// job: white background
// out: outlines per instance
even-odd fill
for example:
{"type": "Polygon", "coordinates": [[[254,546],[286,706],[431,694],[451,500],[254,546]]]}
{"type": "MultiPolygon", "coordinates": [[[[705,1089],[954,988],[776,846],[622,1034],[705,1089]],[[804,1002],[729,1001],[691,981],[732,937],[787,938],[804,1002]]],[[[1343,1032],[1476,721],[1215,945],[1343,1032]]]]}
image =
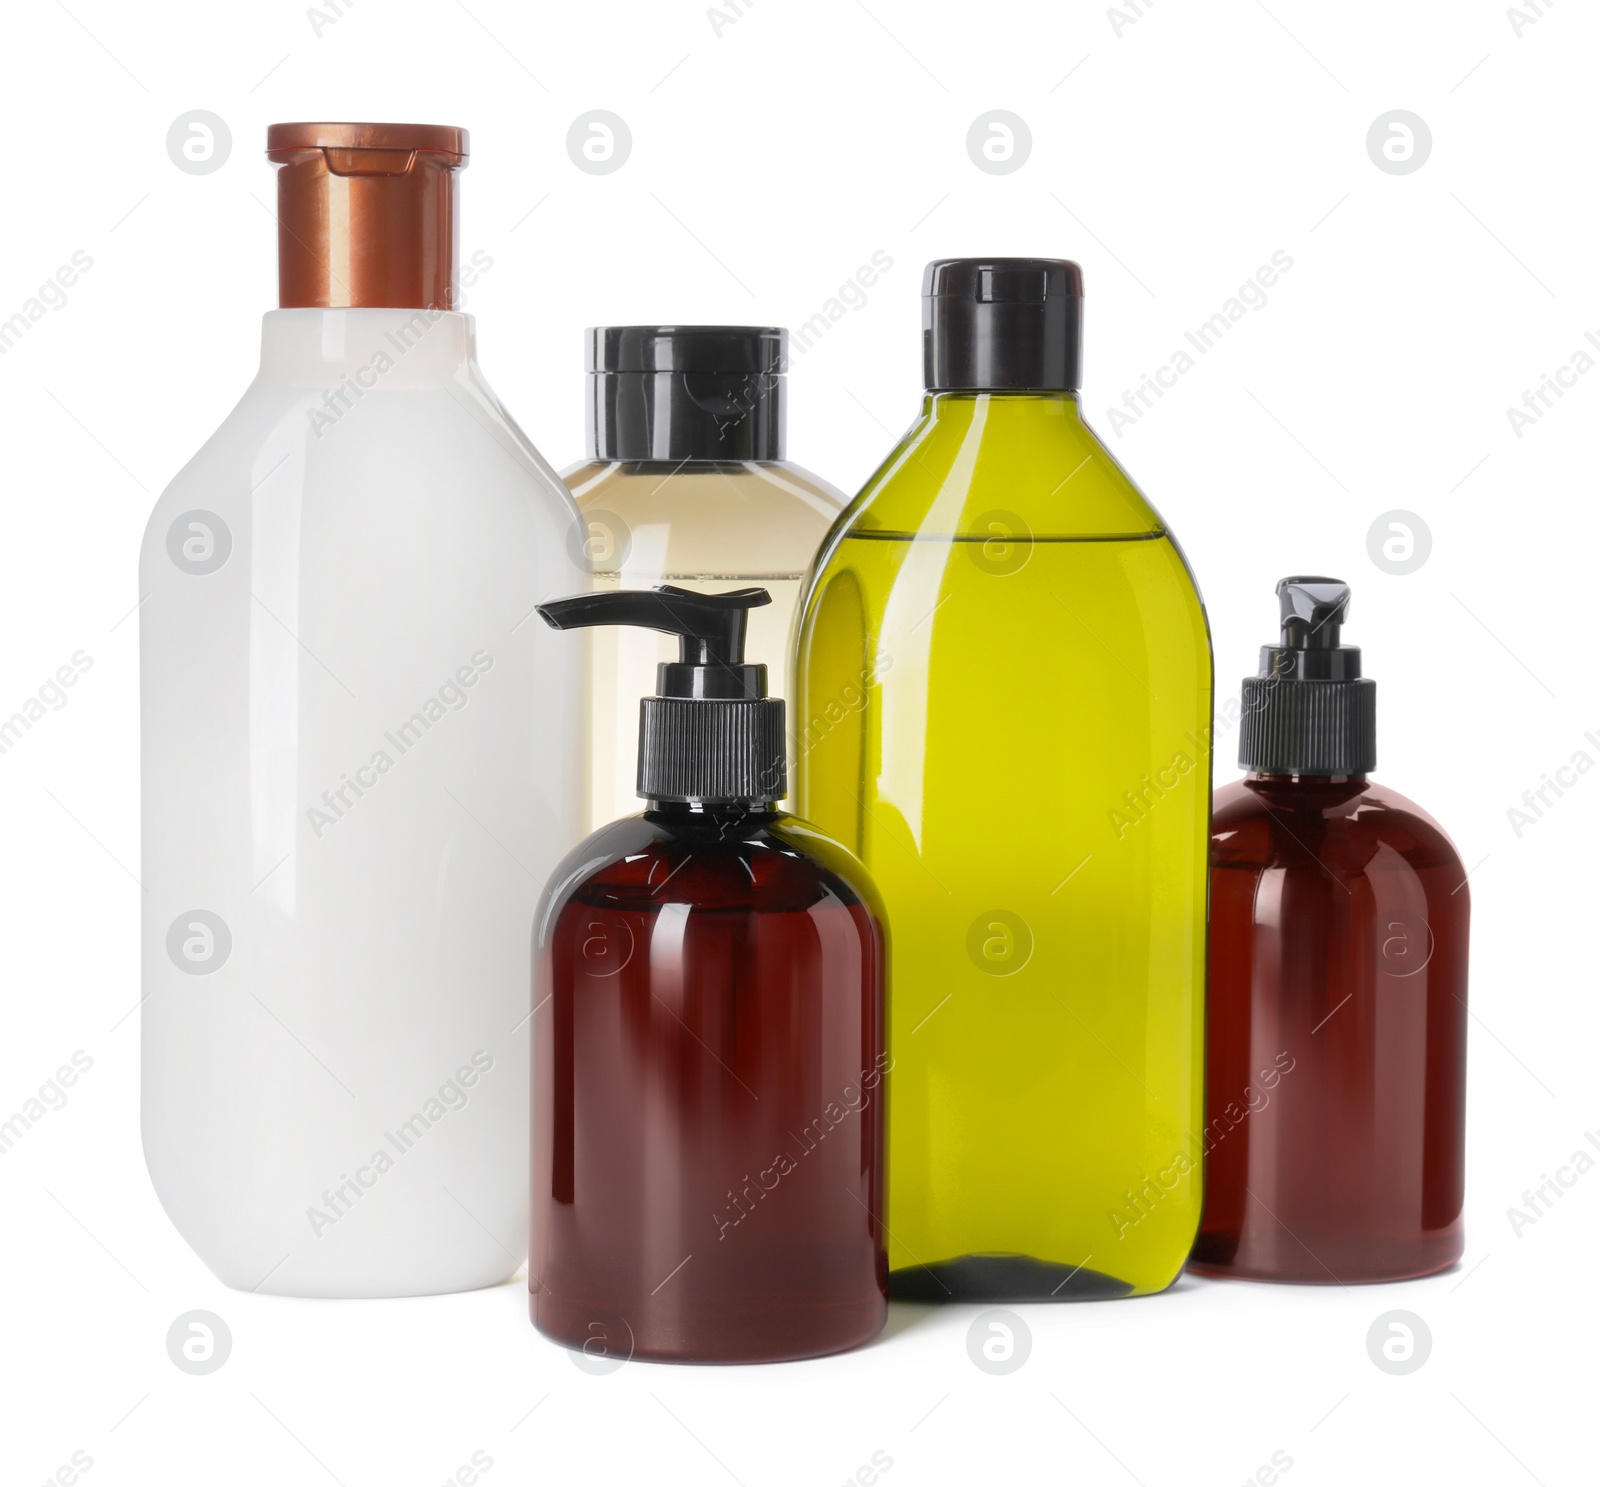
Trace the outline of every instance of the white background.
{"type": "Polygon", "coordinates": [[[0,763],[1,1118],[81,1049],[94,1066],[0,1161],[0,1462],[7,1482],[39,1483],[84,1451],[88,1482],[438,1484],[485,1451],[489,1480],[836,1485],[885,1451],[884,1483],[1240,1484],[1285,1451],[1287,1483],[1591,1481],[1598,1171],[1518,1235],[1506,1213],[1597,1129],[1594,835],[1600,771],[1586,775],[1519,837],[1506,812],[1579,750],[1600,762],[1594,507],[1599,370],[1518,434],[1505,411],[1598,335],[1595,70],[1600,25],[1590,7],[1465,0],[1219,0],[1105,5],[725,0],[720,27],[692,0],[575,5],[381,3],[170,5],[76,0],[6,8],[4,112],[8,210],[0,244],[0,321],[82,249],[94,266],[0,358],[5,503],[0,558],[0,714],[10,715],[79,649],[94,665],[0,763]],[[1467,1257],[1458,1271],[1422,1283],[1341,1291],[1186,1281],[1152,1300],[1023,1309],[1033,1352],[1003,1378],[974,1367],[965,1340],[978,1308],[896,1309],[878,1344],[833,1360],[757,1370],[629,1366],[594,1378],[532,1332],[521,1285],[441,1299],[336,1305],[240,1295],[215,1283],[162,1215],[144,1172],[137,1127],[138,763],[135,553],[153,497],[222,419],[252,375],[275,280],[267,122],[325,118],[452,122],[472,130],[462,245],[494,259],[471,295],[487,377],[558,467],[582,456],[582,327],[624,321],[803,322],[880,249],[895,266],[794,368],[790,452],[848,491],[861,484],[918,404],[920,266],[935,255],[1067,255],[1083,263],[1089,299],[1085,410],[1181,537],[1209,604],[1222,698],[1275,630],[1274,582],[1287,572],[1333,572],[1356,586],[1350,636],[1380,684],[1380,772],[1445,823],[1474,873],[1467,1257]],[[1150,412],[1116,435],[1106,412],[1279,250],[1294,267],[1150,412]],[[225,1318],[234,1347],[220,1371],[192,1378],[167,1359],[168,1325],[196,1307],[225,1318]],[[567,158],[568,126],[596,107],[624,117],[634,144],[622,170],[588,176],[567,158]],[[1426,1319],[1433,1351],[1419,1371],[1396,1378],[1368,1360],[1367,1328],[1394,1307],[1426,1319]],[[184,174],[167,157],[168,126],[198,108],[228,121],[233,153],[214,174],[184,174]],[[1032,155],[1012,174],[985,174],[967,156],[968,126],[997,107],[1028,122],[1032,155]],[[1422,169],[1390,175],[1368,158],[1368,126],[1395,108],[1421,115],[1433,137],[1422,169]],[[1396,507],[1423,517],[1434,543],[1426,564],[1398,577],[1368,557],[1368,528],[1396,507]]]}

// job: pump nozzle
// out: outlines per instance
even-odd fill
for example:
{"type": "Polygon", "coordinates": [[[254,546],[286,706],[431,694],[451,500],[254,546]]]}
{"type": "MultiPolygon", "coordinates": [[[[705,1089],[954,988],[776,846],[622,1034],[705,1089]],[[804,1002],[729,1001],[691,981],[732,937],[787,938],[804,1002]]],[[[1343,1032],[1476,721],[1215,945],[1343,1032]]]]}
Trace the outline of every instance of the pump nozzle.
{"type": "Polygon", "coordinates": [[[1360,648],[1341,643],[1341,627],[1349,618],[1351,589],[1339,579],[1317,576],[1289,576],[1277,584],[1282,634],[1280,644],[1262,646],[1258,677],[1244,679],[1240,767],[1271,773],[1322,775],[1367,774],[1375,766],[1375,685],[1362,677],[1360,648]]]}
{"type": "Polygon", "coordinates": [[[1302,576],[1281,579],[1276,590],[1279,599],[1284,649],[1335,649],[1339,647],[1340,626],[1347,621],[1351,594],[1348,584],[1332,578],[1302,576]]]}
{"type": "Polygon", "coordinates": [[[767,667],[743,661],[748,610],[772,603],[769,593],[759,586],[710,595],[667,584],[650,589],[579,595],[536,606],[542,618],[556,630],[617,624],[647,628],[679,637],[680,661],[657,666],[657,696],[641,700],[638,793],[647,800],[752,804],[773,802],[785,795],[784,703],[767,697],[767,667]]]}
{"type": "Polygon", "coordinates": [[[1314,576],[1300,576],[1281,579],[1276,589],[1280,605],[1281,644],[1262,647],[1259,674],[1262,678],[1337,681],[1355,680],[1361,676],[1360,648],[1341,644],[1341,626],[1348,620],[1351,592],[1348,585],[1337,579],[1314,576]]]}
{"type": "Polygon", "coordinates": [[[715,594],[702,594],[671,585],[660,585],[648,591],[625,591],[580,595],[538,606],[539,612],[553,628],[564,629],[607,624],[617,624],[651,628],[679,636],[684,642],[681,658],[682,664],[742,663],[747,610],[772,603],[768,591],[755,587],[715,594]]]}

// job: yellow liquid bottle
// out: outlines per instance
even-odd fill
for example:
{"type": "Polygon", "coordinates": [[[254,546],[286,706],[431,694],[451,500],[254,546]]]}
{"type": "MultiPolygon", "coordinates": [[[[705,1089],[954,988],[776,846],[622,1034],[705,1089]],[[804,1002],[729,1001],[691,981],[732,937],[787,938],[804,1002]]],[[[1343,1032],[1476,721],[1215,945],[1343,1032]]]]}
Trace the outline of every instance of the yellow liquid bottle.
{"type": "Polygon", "coordinates": [[[924,291],[928,393],[914,426],[833,526],[807,586],[799,629],[795,718],[798,811],[862,858],[883,896],[891,939],[888,1201],[891,1295],[926,1299],[1072,1299],[1158,1292],[1178,1276],[1198,1230],[1212,678],[1208,624],[1190,572],[1160,518],[1082,419],[1076,399],[1081,281],[1075,265],[1049,260],[959,260],[931,265],[924,291]]]}

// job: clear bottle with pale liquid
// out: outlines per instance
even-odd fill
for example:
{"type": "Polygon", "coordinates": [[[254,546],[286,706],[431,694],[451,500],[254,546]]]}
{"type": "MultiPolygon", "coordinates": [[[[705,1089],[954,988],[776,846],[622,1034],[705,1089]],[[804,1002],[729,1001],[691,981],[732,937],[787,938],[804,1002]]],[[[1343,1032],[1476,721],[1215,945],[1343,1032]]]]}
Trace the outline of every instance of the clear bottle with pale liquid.
{"type": "MultiPolygon", "coordinates": [[[[589,333],[589,459],[562,472],[583,515],[586,553],[599,592],[672,584],[760,586],[771,594],[772,605],[751,612],[747,646],[751,662],[768,665],[774,695],[792,697],[793,622],[805,572],[845,499],[839,491],[785,458],[786,332],[776,328],[701,326],[598,327],[589,333]]],[[[670,638],[634,628],[613,627],[592,632],[588,640],[589,825],[592,829],[640,811],[634,746],[640,697],[656,692],[656,667],[676,655],[670,638]]]]}

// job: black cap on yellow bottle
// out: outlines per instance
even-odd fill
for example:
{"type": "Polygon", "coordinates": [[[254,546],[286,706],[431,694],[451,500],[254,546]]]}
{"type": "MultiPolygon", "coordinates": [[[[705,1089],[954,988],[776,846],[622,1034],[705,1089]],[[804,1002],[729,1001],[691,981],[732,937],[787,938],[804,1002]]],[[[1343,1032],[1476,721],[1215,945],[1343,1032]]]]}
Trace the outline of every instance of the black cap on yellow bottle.
{"type": "Polygon", "coordinates": [[[932,261],[926,268],[923,282],[924,382],[928,391],[1077,391],[1081,384],[1083,287],[1081,269],[1073,261],[1037,258],[970,258],[932,261]]]}

